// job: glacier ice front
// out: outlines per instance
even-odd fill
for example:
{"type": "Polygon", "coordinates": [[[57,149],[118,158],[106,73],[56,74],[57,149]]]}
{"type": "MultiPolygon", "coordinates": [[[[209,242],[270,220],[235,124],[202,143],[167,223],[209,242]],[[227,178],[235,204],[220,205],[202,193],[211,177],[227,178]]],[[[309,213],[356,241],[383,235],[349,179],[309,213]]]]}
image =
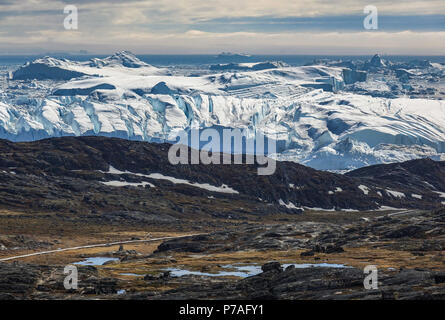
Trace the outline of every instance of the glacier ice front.
{"type": "MultiPolygon", "coordinates": [[[[239,128],[262,133],[277,140],[277,153],[269,155],[282,160],[296,161],[318,169],[346,170],[372,164],[426,157],[440,159],[445,151],[445,101],[436,99],[399,97],[389,98],[359,94],[342,90],[348,83],[366,80],[366,73],[335,66],[315,65],[292,67],[282,63],[265,62],[246,64],[218,65],[200,74],[187,75],[165,68],[158,68],[143,62],[129,52],[120,52],[108,58],[77,62],[46,57],[29,63],[17,69],[0,94],[0,138],[16,141],[26,141],[63,136],[100,135],[128,139],[158,142],[169,141],[176,131],[194,128],[239,128]]],[[[369,63],[369,68],[386,67],[376,58],[369,63]]],[[[443,72],[442,65],[436,64],[438,72],[443,72]]]]}

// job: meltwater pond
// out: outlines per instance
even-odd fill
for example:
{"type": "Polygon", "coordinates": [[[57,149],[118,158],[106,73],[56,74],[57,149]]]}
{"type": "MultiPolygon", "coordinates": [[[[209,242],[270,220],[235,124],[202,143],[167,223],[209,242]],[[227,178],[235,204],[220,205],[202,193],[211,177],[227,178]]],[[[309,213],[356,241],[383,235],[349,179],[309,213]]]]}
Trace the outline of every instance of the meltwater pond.
{"type": "MultiPolygon", "coordinates": [[[[230,269],[235,269],[232,271],[221,271],[216,273],[212,273],[202,272],[176,268],[168,268],[164,270],[170,271],[171,276],[179,277],[189,275],[194,275],[214,277],[230,276],[241,277],[243,278],[256,275],[262,273],[261,265],[225,265],[221,268],[230,269]]],[[[296,268],[326,267],[333,268],[348,268],[346,265],[340,264],[321,263],[319,264],[283,264],[282,267],[285,268],[292,265],[296,268]]]]}
{"type": "Polygon", "coordinates": [[[77,265],[94,266],[99,266],[104,264],[107,262],[112,261],[116,261],[120,260],[118,258],[102,257],[92,257],[85,259],[85,260],[73,263],[73,264],[77,265]]]}

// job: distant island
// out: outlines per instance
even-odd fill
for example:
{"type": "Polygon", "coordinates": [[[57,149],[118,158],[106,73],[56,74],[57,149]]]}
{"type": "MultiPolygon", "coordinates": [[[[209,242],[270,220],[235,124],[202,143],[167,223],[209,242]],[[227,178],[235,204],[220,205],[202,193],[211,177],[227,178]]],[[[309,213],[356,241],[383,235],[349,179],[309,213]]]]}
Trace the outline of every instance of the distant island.
{"type": "Polygon", "coordinates": [[[229,58],[238,57],[251,57],[251,55],[243,53],[238,53],[226,52],[222,52],[216,56],[218,57],[216,58],[224,58],[231,57],[229,58]]]}

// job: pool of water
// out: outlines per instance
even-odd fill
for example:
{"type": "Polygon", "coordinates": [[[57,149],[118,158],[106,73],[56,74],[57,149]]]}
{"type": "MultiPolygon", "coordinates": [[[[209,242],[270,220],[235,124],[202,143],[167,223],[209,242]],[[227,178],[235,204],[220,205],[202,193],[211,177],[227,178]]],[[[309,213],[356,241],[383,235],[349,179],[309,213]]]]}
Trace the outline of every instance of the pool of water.
{"type": "Polygon", "coordinates": [[[109,261],[116,261],[120,260],[118,258],[102,257],[92,257],[85,259],[85,260],[73,263],[73,264],[77,265],[94,266],[99,266],[104,264],[109,261]]]}
{"type": "Polygon", "coordinates": [[[316,267],[341,268],[347,268],[349,267],[342,264],[321,263],[318,264],[283,264],[283,267],[286,268],[291,265],[295,266],[295,268],[305,268],[316,267]]]}
{"type": "Polygon", "coordinates": [[[197,275],[202,276],[217,277],[228,276],[243,277],[247,277],[255,274],[249,274],[251,273],[247,270],[233,271],[221,271],[217,273],[211,273],[195,271],[192,271],[184,269],[172,268],[168,268],[167,271],[170,271],[171,276],[178,277],[189,275],[197,275]]]}
{"type": "MultiPolygon", "coordinates": [[[[179,277],[189,275],[194,275],[214,277],[232,276],[239,277],[243,278],[256,275],[262,273],[261,265],[225,265],[221,267],[227,269],[232,269],[232,271],[222,271],[215,273],[211,273],[196,271],[192,271],[184,269],[172,268],[168,268],[164,270],[170,271],[171,276],[179,277]]],[[[347,268],[347,266],[340,264],[321,263],[319,264],[282,264],[283,268],[287,268],[287,267],[292,265],[296,268],[326,267],[335,268],[347,268]]]]}

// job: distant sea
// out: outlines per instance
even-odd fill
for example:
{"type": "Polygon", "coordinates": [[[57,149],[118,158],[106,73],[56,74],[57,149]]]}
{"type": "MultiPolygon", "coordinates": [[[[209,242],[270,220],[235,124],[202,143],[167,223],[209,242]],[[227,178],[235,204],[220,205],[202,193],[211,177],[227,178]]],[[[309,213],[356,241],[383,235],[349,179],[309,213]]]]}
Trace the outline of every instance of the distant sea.
{"type": "MultiPolygon", "coordinates": [[[[206,55],[137,55],[139,59],[145,62],[158,67],[173,66],[206,66],[219,63],[234,63],[249,62],[272,61],[282,61],[292,66],[299,66],[309,64],[319,59],[340,60],[368,60],[372,57],[371,55],[361,56],[305,55],[263,55],[241,56],[228,56],[206,55]]],[[[46,55],[0,55],[0,65],[22,65],[28,61],[32,61],[46,55]]],[[[382,59],[387,59],[396,62],[400,62],[420,59],[421,60],[428,60],[434,62],[445,63],[445,56],[388,56],[382,55],[382,59]]],[[[103,58],[110,55],[63,55],[51,54],[52,57],[60,58],[64,58],[76,61],[86,61],[92,58],[103,58]]]]}

